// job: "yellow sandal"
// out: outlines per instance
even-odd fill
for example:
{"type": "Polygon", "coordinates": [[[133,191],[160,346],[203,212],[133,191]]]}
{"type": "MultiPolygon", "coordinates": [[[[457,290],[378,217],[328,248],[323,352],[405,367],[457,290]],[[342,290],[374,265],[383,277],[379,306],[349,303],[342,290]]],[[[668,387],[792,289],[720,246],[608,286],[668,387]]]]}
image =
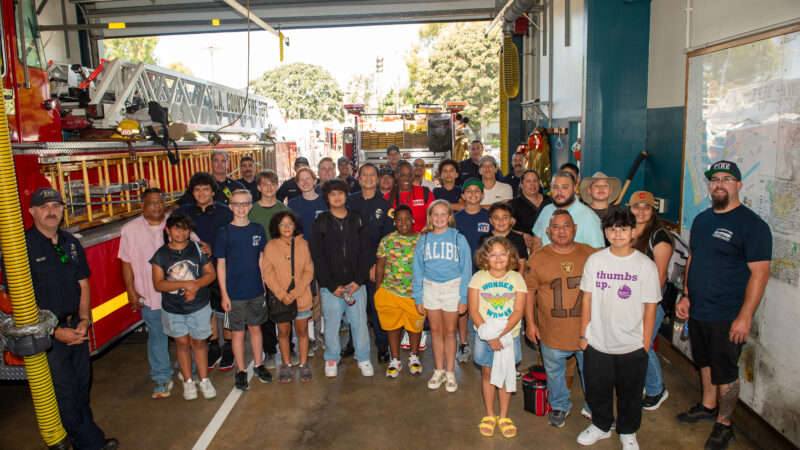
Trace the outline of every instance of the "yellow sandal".
{"type": "Polygon", "coordinates": [[[517,429],[514,425],[511,419],[506,417],[507,418],[499,418],[498,422],[498,426],[501,431],[502,435],[507,438],[512,438],[516,436],[517,429]]]}
{"type": "Polygon", "coordinates": [[[493,436],[494,432],[497,422],[497,417],[491,416],[484,416],[479,424],[479,430],[482,435],[489,437],[493,436]]]}

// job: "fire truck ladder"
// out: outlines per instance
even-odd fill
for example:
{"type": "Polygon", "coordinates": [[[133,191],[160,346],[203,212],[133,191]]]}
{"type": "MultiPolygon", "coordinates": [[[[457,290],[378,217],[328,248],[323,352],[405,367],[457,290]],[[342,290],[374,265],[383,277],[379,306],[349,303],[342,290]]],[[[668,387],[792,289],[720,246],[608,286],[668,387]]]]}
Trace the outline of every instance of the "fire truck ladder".
{"type": "MultiPolygon", "coordinates": [[[[117,59],[105,62],[105,68],[94,82],[95,87],[91,91],[89,106],[96,106],[103,119],[95,120],[95,127],[113,129],[125,118],[125,109],[137,98],[144,100],[144,104],[154,100],[169,110],[170,120],[186,124],[191,131],[211,132],[235,120],[245,105],[246,92],[197,78],[193,76],[148,64],[117,59]]],[[[276,125],[280,123],[280,115],[276,102],[250,92],[245,109],[240,120],[231,127],[226,128],[226,132],[253,134],[260,137],[265,133],[274,134],[276,125]]]]}

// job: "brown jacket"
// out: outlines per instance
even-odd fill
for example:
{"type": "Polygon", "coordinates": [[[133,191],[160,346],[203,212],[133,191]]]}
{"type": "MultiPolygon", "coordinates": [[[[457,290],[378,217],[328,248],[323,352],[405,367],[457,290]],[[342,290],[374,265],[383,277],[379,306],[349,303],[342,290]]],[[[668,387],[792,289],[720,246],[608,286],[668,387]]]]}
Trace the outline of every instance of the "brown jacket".
{"type": "MultiPolygon", "coordinates": [[[[291,266],[290,262],[291,248],[281,238],[270,239],[266,246],[262,267],[264,280],[271,292],[283,302],[288,297],[287,289],[291,281],[291,266]]],[[[297,300],[298,311],[308,311],[312,306],[312,298],[310,288],[314,275],[314,270],[307,241],[300,235],[295,237],[295,253],[294,257],[295,275],[294,273],[295,287],[291,293],[297,300]]]]}

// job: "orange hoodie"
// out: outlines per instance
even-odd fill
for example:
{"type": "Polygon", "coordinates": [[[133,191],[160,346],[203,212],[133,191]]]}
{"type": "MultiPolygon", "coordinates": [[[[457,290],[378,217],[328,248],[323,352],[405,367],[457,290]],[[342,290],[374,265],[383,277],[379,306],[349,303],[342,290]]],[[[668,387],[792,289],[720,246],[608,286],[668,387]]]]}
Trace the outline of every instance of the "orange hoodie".
{"type": "MultiPolygon", "coordinates": [[[[274,238],[267,243],[262,266],[264,280],[272,293],[282,301],[288,296],[287,289],[291,281],[291,265],[290,261],[291,247],[280,238],[274,238]]],[[[295,287],[291,293],[297,300],[298,311],[306,311],[312,308],[312,298],[310,288],[314,275],[314,270],[307,241],[300,235],[294,237],[295,243],[294,265],[295,269],[295,287]]]]}

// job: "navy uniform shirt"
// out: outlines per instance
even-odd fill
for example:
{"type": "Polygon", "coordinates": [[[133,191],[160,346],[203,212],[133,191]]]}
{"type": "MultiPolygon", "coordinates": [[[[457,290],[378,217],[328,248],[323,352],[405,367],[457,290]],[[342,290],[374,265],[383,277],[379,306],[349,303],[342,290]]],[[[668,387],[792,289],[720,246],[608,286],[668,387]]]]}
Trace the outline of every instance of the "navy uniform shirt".
{"type": "MultiPolygon", "coordinates": [[[[457,186],[462,186],[465,181],[471,178],[482,179],[479,166],[470,159],[459,162],[460,169],[459,172],[459,176],[456,181],[457,186]]],[[[503,176],[502,172],[498,169],[495,175],[495,179],[502,182],[503,176]]]]}
{"type": "Polygon", "coordinates": [[[361,187],[359,182],[358,181],[354,176],[350,175],[347,179],[343,180],[348,184],[349,192],[351,194],[356,193],[361,191],[361,187]]]}
{"type": "Polygon", "coordinates": [[[252,202],[255,203],[261,199],[261,194],[258,189],[257,176],[252,182],[248,182],[243,178],[236,180],[240,183],[251,193],[252,197],[252,202]]]}
{"type": "Polygon", "coordinates": [[[216,201],[213,205],[209,205],[204,211],[194,203],[180,206],[175,212],[183,213],[188,215],[196,225],[195,233],[201,241],[210,245],[214,249],[217,232],[222,227],[232,222],[233,218],[233,214],[227,206],[216,201]]]}
{"type": "Polygon", "coordinates": [[[276,193],[276,198],[280,201],[286,203],[290,200],[302,194],[296,182],[295,178],[289,178],[284,181],[279,188],[276,193]]]}
{"type": "MultiPolygon", "coordinates": [[[[222,182],[217,181],[218,186],[218,190],[214,200],[225,205],[229,203],[230,196],[236,189],[247,189],[240,182],[226,177],[226,179],[222,182]]],[[[181,197],[175,203],[181,206],[196,203],[192,193],[187,189],[181,197]]]]}
{"type": "Polygon", "coordinates": [[[81,289],[79,280],[87,279],[90,275],[90,271],[84,250],[77,238],[65,231],[59,229],[57,244],[53,244],[51,239],[43,234],[34,226],[25,231],[33,287],[38,307],[49,310],[54,313],[61,323],[68,315],[79,313],[81,289]]]}
{"type": "Polygon", "coordinates": [[[346,206],[350,209],[358,212],[367,220],[370,234],[370,266],[376,262],[376,254],[378,246],[383,237],[395,230],[393,218],[388,215],[391,207],[388,201],[377,193],[371,198],[367,200],[364,199],[361,192],[348,195],[346,206]]]}
{"type": "Polygon", "coordinates": [[[512,188],[514,197],[518,196],[520,193],[519,187],[521,179],[515,176],[512,170],[510,173],[501,179],[497,180],[507,184],[509,184],[512,188]]]}

